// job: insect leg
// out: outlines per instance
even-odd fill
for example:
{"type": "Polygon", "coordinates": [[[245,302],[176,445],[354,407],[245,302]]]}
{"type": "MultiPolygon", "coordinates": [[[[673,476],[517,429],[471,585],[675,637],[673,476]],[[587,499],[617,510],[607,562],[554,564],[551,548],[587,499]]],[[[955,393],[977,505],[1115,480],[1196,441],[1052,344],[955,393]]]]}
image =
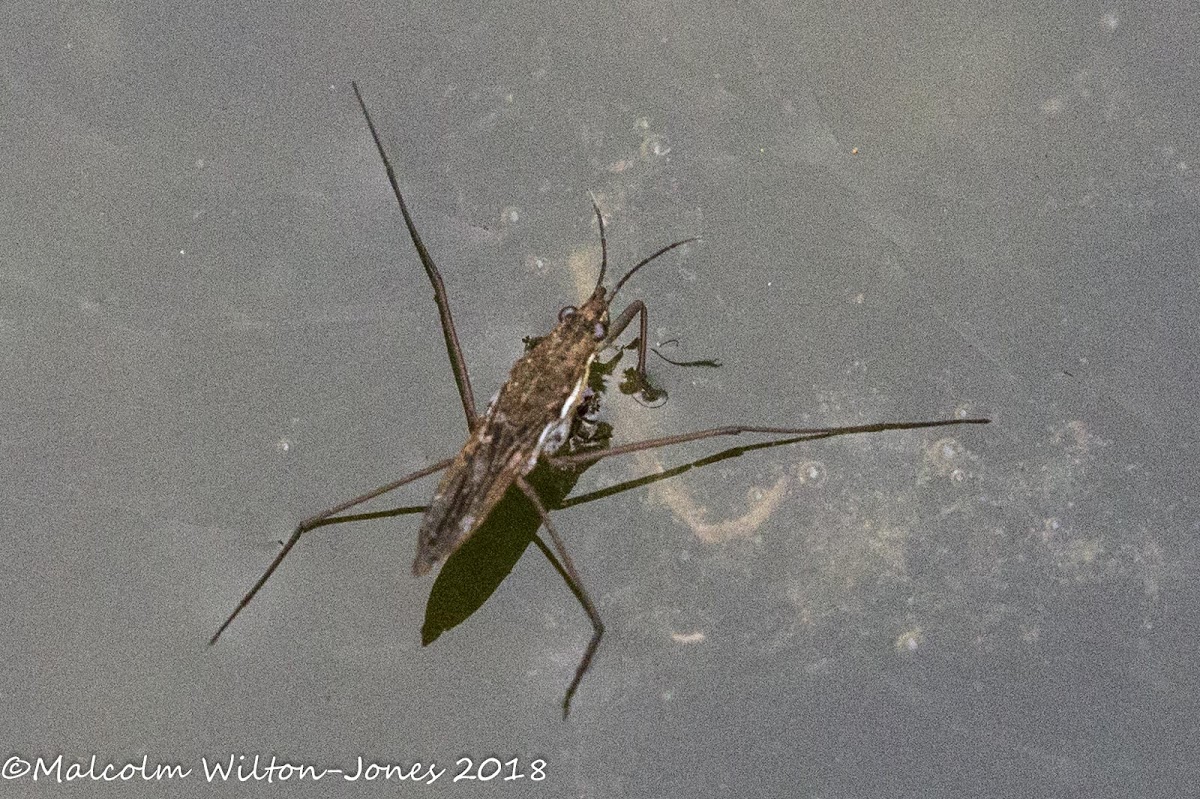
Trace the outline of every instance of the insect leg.
{"type": "Polygon", "coordinates": [[[352,82],[352,87],[385,168],[388,179],[399,206],[411,239],[434,290],[434,298],[439,310],[444,339],[469,429],[473,430],[478,425],[478,417],[467,369],[458,339],[442,277],[417,231],[413,220],[402,194],[393,168],[356,82],[352,82]]]}
{"type": "Polygon", "coordinates": [[[635,300],[614,320],[610,322],[609,333],[604,342],[604,347],[610,346],[621,333],[628,327],[636,314],[639,318],[638,355],[637,372],[642,381],[646,382],[646,365],[648,344],[647,339],[647,310],[645,304],[640,300],[635,300]]]}
{"type": "MultiPolygon", "coordinates": [[[[610,324],[609,333],[602,346],[607,347],[620,335],[636,315],[640,315],[638,358],[636,373],[644,392],[655,393],[665,397],[664,393],[652,391],[646,378],[647,344],[647,313],[645,305],[640,301],[634,301],[610,324]]],[[[610,305],[624,284],[643,267],[673,249],[698,241],[698,236],[674,242],[661,248],[640,261],[622,277],[608,294],[607,301],[610,305]]],[[[602,215],[593,200],[599,224],[602,249],[602,261],[601,280],[603,280],[607,252],[602,215]]]]}
{"type": "Polygon", "coordinates": [[[576,669],[574,676],[566,692],[563,702],[563,718],[567,717],[572,699],[595,654],[604,632],[604,625],[595,607],[585,589],[574,565],[544,506],[534,490],[523,477],[518,476],[515,483],[533,505],[549,535],[562,567],[561,571],[569,588],[583,607],[589,618],[593,629],[593,634],[576,669]]]}
{"type": "Polygon", "coordinates": [[[382,495],[423,477],[433,474],[446,468],[454,461],[450,458],[426,467],[350,500],[338,504],[304,520],[295,529],[270,564],[209,640],[209,645],[214,645],[225,630],[252,600],[278,567],[303,534],[315,528],[329,523],[331,518],[344,511],[382,495]]]}
{"type": "Polygon", "coordinates": [[[593,463],[604,458],[716,437],[752,433],[802,437],[806,440],[834,437],[843,435],[936,427],[966,424],[988,424],[990,419],[973,418],[914,422],[886,422],[852,426],[813,428],[792,428],[749,426],[728,426],[672,436],[651,439],[601,450],[585,452],[564,456],[543,456],[550,466],[557,468],[593,463]]]}

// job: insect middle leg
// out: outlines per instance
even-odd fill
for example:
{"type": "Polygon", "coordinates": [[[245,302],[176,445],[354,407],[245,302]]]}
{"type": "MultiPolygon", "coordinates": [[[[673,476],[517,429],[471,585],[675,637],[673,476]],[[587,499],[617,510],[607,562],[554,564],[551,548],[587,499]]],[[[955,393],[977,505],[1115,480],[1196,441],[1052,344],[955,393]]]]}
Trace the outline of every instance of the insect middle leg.
{"type": "MultiPolygon", "coordinates": [[[[402,194],[393,168],[356,82],[352,82],[352,87],[381,159],[413,244],[434,291],[434,298],[438,308],[445,344],[469,429],[474,429],[479,421],[469,377],[449,305],[447,294],[442,277],[420,236],[402,194]]],[[[267,568],[209,640],[209,645],[215,644],[224,631],[250,602],[279,566],[304,533],[324,524],[344,511],[389,492],[417,479],[443,470],[454,461],[450,458],[420,470],[347,501],[338,504],[304,520],[295,529],[267,568]]]]}
{"type": "Polygon", "coordinates": [[[384,166],[391,187],[400,209],[411,240],[433,288],[448,356],[450,360],[469,430],[474,430],[479,421],[468,372],[452,317],[447,294],[442,277],[420,236],[401,192],[395,172],[356,82],[352,81],[351,85],[384,166]]]}
{"type": "MultiPolygon", "coordinates": [[[[889,422],[852,426],[813,428],[788,428],[753,426],[730,426],[647,440],[610,448],[563,456],[543,456],[542,460],[553,468],[566,468],[589,464],[611,456],[626,454],[721,436],[754,433],[772,434],[792,437],[772,444],[794,443],[843,435],[946,426],[962,424],[987,424],[991,420],[980,418],[910,422],[889,422]]],[[[524,480],[519,478],[518,485],[532,502],[549,534],[562,563],[560,572],[591,620],[594,632],[568,688],[563,704],[564,719],[568,713],[570,702],[593,658],[604,631],[599,615],[583,587],[578,574],[546,511],[533,491],[524,480]]]]}
{"type": "Polygon", "coordinates": [[[836,427],[794,428],[755,426],[729,426],[646,440],[605,449],[564,456],[545,456],[544,460],[553,467],[560,468],[593,463],[605,458],[716,437],[755,433],[795,437],[799,440],[812,440],[845,435],[971,424],[989,424],[991,419],[981,418],[957,419],[908,422],[888,422],[836,427]]]}

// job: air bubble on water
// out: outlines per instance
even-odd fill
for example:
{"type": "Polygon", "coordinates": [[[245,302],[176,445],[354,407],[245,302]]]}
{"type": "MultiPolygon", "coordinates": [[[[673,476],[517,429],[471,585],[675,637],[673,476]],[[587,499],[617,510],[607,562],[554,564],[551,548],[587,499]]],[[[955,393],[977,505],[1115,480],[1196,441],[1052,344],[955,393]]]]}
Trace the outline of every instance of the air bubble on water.
{"type": "Polygon", "coordinates": [[[895,641],[895,646],[898,651],[909,653],[917,651],[923,643],[923,631],[917,627],[900,634],[895,641]]]}
{"type": "Polygon", "coordinates": [[[527,255],[524,262],[526,271],[533,274],[541,276],[548,274],[549,268],[546,260],[542,257],[534,255],[527,255]]]}
{"type": "Polygon", "coordinates": [[[798,478],[802,484],[814,487],[819,487],[824,484],[827,478],[827,470],[823,463],[819,461],[808,461],[800,464],[796,469],[796,473],[798,478]]]}
{"type": "Polygon", "coordinates": [[[660,135],[653,133],[648,133],[643,140],[640,148],[640,152],[643,158],[650,159],[663,157],[670,153],[671,149],[666,143],[665,139],[660,135]]]}
{"type": "Polygon", "coordinates": [[[928,465],[936,474],[956,480],[962,480],[966,475],[965,467],[966,453],[961,443],[953,437],[944,437],[928,445],[925,451],[925,458],[928,465]]]}
{"type": "Polygon", "coordinates": [[[1062,526],[1060,519],[1056,517],[1049,517],[1044,520],[1043,525],[1042,540],[1048,542],[1057,538],[1062,526]]]}

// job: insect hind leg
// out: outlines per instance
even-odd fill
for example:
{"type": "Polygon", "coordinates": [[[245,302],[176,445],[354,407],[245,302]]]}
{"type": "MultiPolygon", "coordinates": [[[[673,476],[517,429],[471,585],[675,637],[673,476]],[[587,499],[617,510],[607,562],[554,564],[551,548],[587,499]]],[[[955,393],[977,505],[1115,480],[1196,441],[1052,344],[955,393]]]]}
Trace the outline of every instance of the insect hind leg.
{"type": "Polygon", "coordinates": [[[565,694],[562,705],[564,719],[569,715],[570,703],[593,659],[604,633],[604,626],[599,614],[585,588],[563,542],[550,519],[549,514],[535,491],[523,477],[516,477],[516,484],[529,500],[538,514],[550,538],[557,555],[560,572],[568,586],[587,614],[593,629],[593,634],[578,664],[572,680],[565,694]]]}
{"type": "Polygon", "coordinates": [[[321,526],[340,521],[353,521],[358,519],[335,519],[336,515],[423,477],[442,471],[454,461],[451,457],[372,490],[355,498],[338,504],[304,520],[297,526],[269,565],[209,640],[209,646],[215,644],[223,633],[254,598],[300,539],[303,534],[321,526]]]}

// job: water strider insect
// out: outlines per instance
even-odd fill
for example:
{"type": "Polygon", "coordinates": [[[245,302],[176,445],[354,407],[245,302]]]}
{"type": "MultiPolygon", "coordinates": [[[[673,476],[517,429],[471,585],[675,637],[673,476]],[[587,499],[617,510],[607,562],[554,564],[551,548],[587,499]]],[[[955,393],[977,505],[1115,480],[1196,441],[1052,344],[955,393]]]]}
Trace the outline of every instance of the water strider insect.
{"type": "Polygon", "coordinates": [[[418,479],[445,471],[421,522],[413,573],[421,576],[452,554],[477,530],[504,495],[514,486],[528,499],[551,540],[554,552],[538,543],[557,568],[589,617],[593,631],[562,702],[564,719],[572,699],[595,654],[605,628],[540,497],[526,478],[540,461],[556,468],[574,467],[608,457],[714,437],[754,433],[810,439],[838,435],[989,422],[981,418],[881,423],[843,427],[797,428],[755,426],[728,426],[559,456],[584,395],[593,361],[638,317],[639,321],[637,375],[644,383],[647,346],[647,311],[639,299],[610,321],[610,305],[621,288],[639,269],[662,255],[695,239],[683,239],[661,248],[629,269],[609,292],[604,285],[607,251],[603,216],[593,200],[601,241],[601,269],[594,291],[581,306],[563,308],[551,333],[540,339],[515,363],[505,384],[481,417],[477,411],[442,279],[418,233],[381,140],[356,82],[352,87],[379,154],[414,247],[432,285],[446,346],[470,433],[458,454],[325,510],[299,523],[267,568],[208,642],[213,644],[254,597],[305,532],[332,522],[354,520],[339,514],[418,479]]]}

